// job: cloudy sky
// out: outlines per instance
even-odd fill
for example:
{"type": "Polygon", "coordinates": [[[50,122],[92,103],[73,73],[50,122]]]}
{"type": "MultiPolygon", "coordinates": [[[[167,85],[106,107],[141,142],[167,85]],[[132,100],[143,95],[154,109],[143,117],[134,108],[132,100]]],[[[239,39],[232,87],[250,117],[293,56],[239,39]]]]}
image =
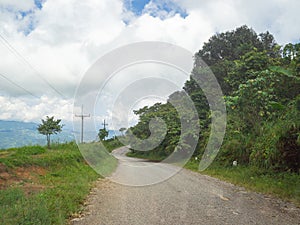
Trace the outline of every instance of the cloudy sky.
{"type": "MultiPolygon", "coordinates": [[[[116,48],[131,43],[145,41],[162,41],[174,44],[185,48],[193,53],[200,49],[204,42],[215,33],[234,29],[239,26],[246,24],[259,33],[268,30],[274,35],[278,43],[282,45],[291,42],[299,42],[300,21],[299,16],[300,0],[267,0],[263,1],[227,0],[111,0],[0,0],[0,120],[13,120],[38,122],[41,118],[47,115],[53,115],[66,121],[71,121],[73,117],[73,98],[76,88],[87,70],[97,59],[116,48]]],[[[97,115],[103,119],[106,115],[97,115]]],[[[79,114],[77,107],[74,112],[79,114]]]]}

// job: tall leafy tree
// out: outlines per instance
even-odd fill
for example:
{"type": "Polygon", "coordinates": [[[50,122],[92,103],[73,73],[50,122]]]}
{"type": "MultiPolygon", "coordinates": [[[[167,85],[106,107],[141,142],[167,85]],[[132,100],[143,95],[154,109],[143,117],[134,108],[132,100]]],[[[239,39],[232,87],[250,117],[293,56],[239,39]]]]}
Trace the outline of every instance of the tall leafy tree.
{"type": "Polygon", "coordinates": [[[234,66],[233,66],[225,79],[226,83],[230,86],[232,92],[236,91],[238,89],[239,85],[244,83],[248,81],[250,79],[255,79],[257,76],[257,71],[262,71],[267,69],[273,63],[268,55],[266,51],[259,51],[255,47],[252,51],[248,52],[242,56],[238,60],[234,60],[234,66]]]}
{"type": "Polygon", "coordinates": [[[56,134],[62,131],[62,129],[63,125],[59,124],[61,123],[61,120],[59,119],[55,120],[53,115],[52,117],[47,116],[46,119],[47,120],[42,119],[42,123],[38,125],[38,127],[37,129],[40,134],[46,135],[47,143],[47,147],[50,148],[50,137],[52,134],[56,134]]]}
{"type": "Polygon", "coordinates": [[[296,72],[299,77],[300,73],[300,43],[293,44],[289,43],[290,44],[285,45],[283,49],[283,66],[287,66],[289,67],[296,72]]]}
{"type": "MultiPolygon", "coordinates": [[[[218,81],[224,93],[227,106],[227,129],[223,144],[218,155],[218,161],[231,166],[233,160],[238,160],[240,164],[249,164],[270,169],[299,172],[300,127],[299,113],[300,109],[300,43],[291,44],[281,47],[277,44],[272,34],[268,32],[257,34],[250,28],[243,26],[231,31],[217,34],[211,37],[195,55],[194,67],[189,80],[185,82],[183,89],[193,101],[200,120],[200,137],[195,155],[203,155],[204,150],[212,128],[211,119],[215,112],[209,109],[218,102],[210,101],[209,106],[205,95],[214,96],[214,89],[209,80],[202,79],[211,69],[218,81]],[[198,85],[200,80],[200,85],[206,89],[202,90],[198,85]]],[[[134,135],[143,140],[148,138],[151,134],[149,127],[149,122],[156,117],[163,119],[167,126],[167,132],[164,140],[152,152],[140,153],[147,157],[153,154],[165,157],[171,153],[190,148],[188,144],[195,139],[192,128],[183,132],[181,122],[191,120],[192,113],[188,113],[190,108],[183,103],[179,109],[185,114],[181,117],[171,103],[181,102],[184,97],[181,92],[176,92],[170,95],[167,104],[156,104],[150,107],[145,107],[134,112],[139,116],[139,123],[130,129],[134,135]]]]}
{"type": "Polygon", "coordinates": [[[268,32],[257,35],[254,30],[244,25],[232,31],[228,31],[223,33],[219,33],[211,37],[208,42],[204,43],[202,49],[198,51],[195,55],[195,66],[197,67],[202,66],[197,64],[197,58],[201,58],[211,69],[216,77],[225,95],[231,94],[232,90],[231,86],[226,81],[226,79],[231,70],[234,66],[234,60],[239,60],[243,55],[256,49],[257,52],[261,52],[265,51],[268,55],[272,55],[272,57],[280,57],[280,48],[275,41],[273,36],[268,32]]]}
{"type": "Polygon", "coordinates": [[[106,137],[108,137],[109,133],[106,129],[107,128],[101,128],[103,129],[99,129],[99,131],[98,136],[101,141],[105,140],[106,137]]]}
{"type": "MultiPolygon", "coordinates": [[[[150,120],[156,118],[154,117],[161,118],[166,124],[167,128],[167,132],[166,136],[159,146],[152,151],[140,152],[145,155],[150,154],[155,154],[161,156],[166,156],[173,152],[179,140],[180,132],[180,120],[177,113],[175,108],[169,103],[163,104],[157,103],[150,107],[145,107],[141,109],[133,111],[135,114],[139,116],[139,120],[138,124],[130,128],[133,134],[138,138],[142,140],[148,139],[151,133],[149,127],[150,120]]],[[[141,147],[136,143],[130,144],[139,148],[141,147]]],[[[153,142],[157,142],[154,139],[153,142]]]]}

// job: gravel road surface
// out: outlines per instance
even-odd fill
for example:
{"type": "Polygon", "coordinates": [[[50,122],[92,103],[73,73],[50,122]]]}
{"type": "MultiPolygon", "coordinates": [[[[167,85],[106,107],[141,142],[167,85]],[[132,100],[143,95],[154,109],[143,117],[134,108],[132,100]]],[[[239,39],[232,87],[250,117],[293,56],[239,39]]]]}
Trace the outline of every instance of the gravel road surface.
{"type": "Polygon", "coordinates": [[[113,153],[119,160],[119,165],[115,173],[108,179],[100,179],[91,193],[87,201],[87,206],[83,217],[71,220],[71,224],[78,225],[96,225],[100,224],[113,225],[153,225],[157,224],[168,225],[181,225],[186,224],[205,225],[221,225],[226,224],[235,225],[250,225],[254,224],[277,225],[300,225],[300,209],[289,203],[252,192],[248,192],[241,188],[214,178],[184,169],[164,181],[152,185],[140,186],[143,182],[156,181],[158,177],[166,177],[176,171],[171,165],[161,165],[157,167],[152,167],[153,163],[147,162],[142,160],[129,158],[125,156],[127,148],[120,148],[113,153]],[[149,174],[143,175],[146,170],[140,169],[148,166],[153,169],[149,170],[155,174],[152,178],[149,174]],[[138,186],[131,186],[121,185],[125,183],[133,183],[138,186]],[[139,184],[139,180],[144,181],[139,184]]]}

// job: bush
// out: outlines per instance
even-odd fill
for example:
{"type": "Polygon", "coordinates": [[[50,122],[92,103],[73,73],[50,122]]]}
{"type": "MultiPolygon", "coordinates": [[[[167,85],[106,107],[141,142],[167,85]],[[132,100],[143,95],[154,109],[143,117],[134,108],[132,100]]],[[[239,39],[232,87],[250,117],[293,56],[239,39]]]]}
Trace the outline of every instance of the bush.
{"type": "Polygon", "coordinates": [[[296,118],[300,118],[300,114],[296,106],[296,100],[294,103],[290,105],[285,113],[280,117],[278,119],[271,122],[266,122],[262,128],[263,135],[257,138],[252,150],[250,157],[251,163],[260,167],[269,168],[278,171],[290,171],[297,172],[299,171],[300,153],[300,146],[298,141],[299,137],[300,129],[300,120],[296,118]]]}
{"type": "Polygon", "coordinates": [[[289,170],[293,172],[298,172],[299,174],[300,164],[300,147],[299,143],[297,143],[298,136],[300,132],[300,127],[292,127],[286,134],[280,137],[278,141],[276,146],[281,156],[278,165],[281,169],[285,170],[289,170]]]}

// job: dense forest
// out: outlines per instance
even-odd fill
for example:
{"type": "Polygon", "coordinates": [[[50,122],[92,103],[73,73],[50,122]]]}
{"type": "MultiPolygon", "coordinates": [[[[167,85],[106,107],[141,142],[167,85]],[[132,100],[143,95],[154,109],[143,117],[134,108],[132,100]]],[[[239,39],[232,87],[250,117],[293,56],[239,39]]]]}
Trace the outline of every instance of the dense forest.
{"type": "Polygon", "coordinates": [[[189,79],[185,83],[182,91],[176,92],[169,96],[167,103],[158,103],[150,107],[145,107],[136,111],[135,114],[139,116],[139,122],[128,130],[141,139],[146,139],[150,136],[149,123],[151,119],[157,117],[163,119],[167,126],[167,133],[161,144],[151,151],[133,151],[133,154],[146,157],[151,155],[163,159],[175,151],[181,151],[188,148],[189,140],[197,138],[197,146],[192,156],[202,158],[212,127],[211,119],[213,114],[217,114],[217,110],[212,110],[203,91],[195,80],[203,75],[205,69],[199,59],[204,61],[216,77],[224,95],[227,113],[227,123],[226,132],[223,143],[215,161],[225,166],[230,166],[235,159],[241,165],[251,165],[275,171],[282,171],[299,172],[300,164],[300,43],[281,46],[277,44],[272,34],[268,32],[258,34],[252,29],[244,25],[234,30],[213,35],[194,56],[194,67],[189,79]],[[185,92],[191,98],[198,113],[200,130],[199,137],[193,137],[189,131],[182,133],[179,115],[172,103],[183,97],[185,92]]]}

